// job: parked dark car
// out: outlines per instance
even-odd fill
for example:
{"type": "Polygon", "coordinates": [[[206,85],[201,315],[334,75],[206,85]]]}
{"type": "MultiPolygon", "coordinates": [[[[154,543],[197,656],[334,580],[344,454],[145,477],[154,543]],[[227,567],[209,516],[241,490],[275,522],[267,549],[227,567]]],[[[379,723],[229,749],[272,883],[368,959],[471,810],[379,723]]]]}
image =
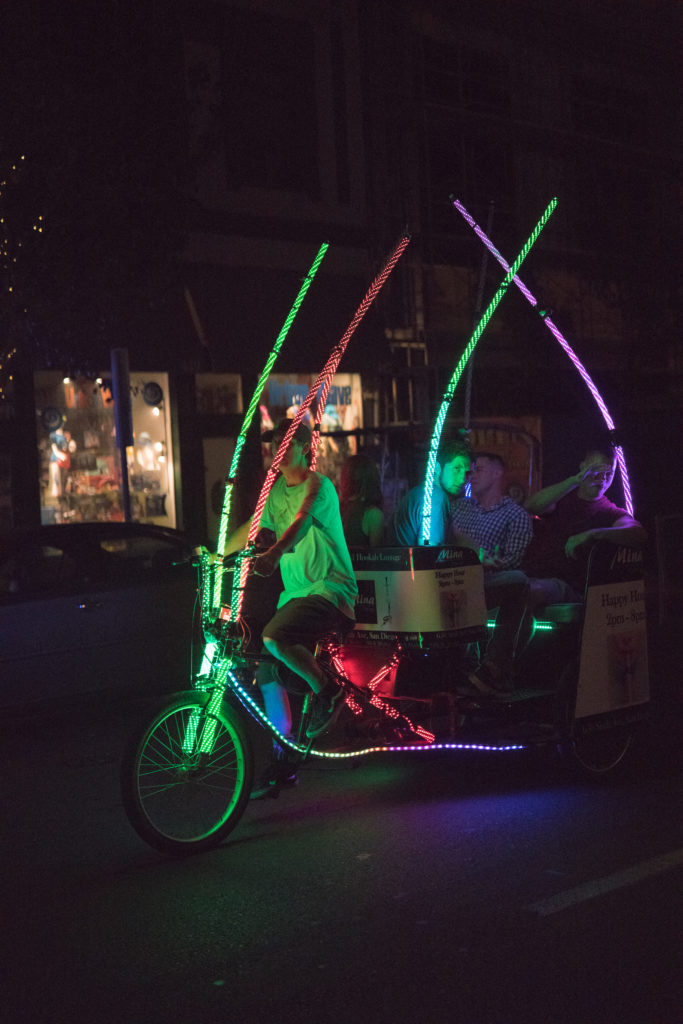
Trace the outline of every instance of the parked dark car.
{"type": "Polygon", "coordinates": [[[98,522],[18,529],[0,538],[0,707],[25,706],[37,701],[105,691],[147,694],[190,686],[193,614],[196,592],[196,571],[192,566],[192,544],[179,531],[140,523],[98,522]]]}

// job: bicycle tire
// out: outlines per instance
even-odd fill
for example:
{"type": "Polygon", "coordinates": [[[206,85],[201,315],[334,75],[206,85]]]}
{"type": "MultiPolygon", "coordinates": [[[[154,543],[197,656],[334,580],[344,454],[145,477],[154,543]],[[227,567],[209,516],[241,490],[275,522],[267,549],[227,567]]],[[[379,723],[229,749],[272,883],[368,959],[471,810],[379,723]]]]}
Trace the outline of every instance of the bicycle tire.
{"type": "Polygon", "coordinates": [[[247,805],[253,781],[254,761],[252,744],[238,712],[224,701],[209,711],[210,696],[200,693],[191,693],[163,703],[139,732],[131,737],[121,763],[121,791],[125,812],[138,835],[157,851],[174,856],[186,856],[205,851],[219,845],[238,823],[247,805]]]}
{"type": "Polygon", "coordinates": [[[614,774],[624,767],[634,739],[634,727],[631,723],[616,724],[605,730],[582,735],[577,731],[574,713],[578,680],[579,663],[577,658],[565,667],[560,680],[558,694],[560,740],[558,746],[561,757],[573,772],[584,779],[598,780],[614,774]]]}

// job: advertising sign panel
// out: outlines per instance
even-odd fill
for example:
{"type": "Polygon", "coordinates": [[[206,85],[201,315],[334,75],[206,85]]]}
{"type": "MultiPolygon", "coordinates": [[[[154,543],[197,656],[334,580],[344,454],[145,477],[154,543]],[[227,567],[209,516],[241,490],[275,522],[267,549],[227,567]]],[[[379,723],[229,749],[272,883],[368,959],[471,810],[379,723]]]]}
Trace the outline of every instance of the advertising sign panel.
{"type": "Polygon", "coordinates": [[[641,705],[649,700],[645,594],[642,551],[622,546],[600,545],[592,552],[586,602],[585,622],[582,636],[576,718],[583,719],[641,705]]]}
{"type": "Polygon", "coordinates": [[[486,612],[483,587],[483,569],[475,553],[468,549],[452,547],[350,549],[359,591],[356,607],[356,626],[345,643],[389,645],[398,640],[403,646],[415,648],[448,646],[478,640],[485,634],[486,612]]]}

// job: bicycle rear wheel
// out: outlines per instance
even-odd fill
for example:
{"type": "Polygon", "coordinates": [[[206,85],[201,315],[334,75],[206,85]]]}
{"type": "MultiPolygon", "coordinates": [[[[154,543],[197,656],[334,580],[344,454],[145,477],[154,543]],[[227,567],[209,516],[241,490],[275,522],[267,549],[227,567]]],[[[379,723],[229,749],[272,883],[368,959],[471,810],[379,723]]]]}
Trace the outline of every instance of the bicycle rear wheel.
{"type": "Polygon", "coordinates": [[[565,761],[573,771],[581,777],[591,779],[601,779],[624,768],[634,740],[634,726],[628,722],[614,724],[608,728],[591,733],[582,733],[574,718],[579,668],[578,657],[568,665],[561,676],[558,693],[560,738],[559,751],[565,761]]]}
{"type": "Polygon", "coordinates": [[[251,742],[236,711],[224,702],[219,703],[205,694],[197,693],[167,701],[137,735],[133,736],[124,754],[121,767],[121,788],[124,807],[132,826],[149,845],[163,853],[180,856],[202,852],[219,844],[239,822],[248,801],[253,779],[253,754],[251,742]]]}

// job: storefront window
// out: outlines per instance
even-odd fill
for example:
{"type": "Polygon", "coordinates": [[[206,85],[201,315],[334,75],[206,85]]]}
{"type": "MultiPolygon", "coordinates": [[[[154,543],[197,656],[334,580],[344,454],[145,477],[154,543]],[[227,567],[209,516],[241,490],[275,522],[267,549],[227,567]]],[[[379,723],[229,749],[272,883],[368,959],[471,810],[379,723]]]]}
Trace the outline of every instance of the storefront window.
{"type": "MultiPolygon", "coordinates": [[[[105,373],[98,379],[65,378],[60,373],[44,371],[35,373],[35,389],[38,443],[41,471],[41,522],[46,523],[65,523],[79,521],[124,520],[121,457],[117,447],[110,375],[105,373]]],[[[176,522],[167,373],[146,374],[131,373],[130,380],[134,443],[126,452],[132,519],[174,527],[176,522]]]]}
{"type": "MultiPolygon", "coordinates": [[[[361,377],[356,373],[338,373],[333,376],[321,422],[321,437],[318,451],[317,468],[324,475],[330,477],[336,486],[339,482],[341,466],[347,457],[356,453],[358,445],[356,436],[345,436],[340,432],[357,430],[363,427],[363,411],[361,377]]],[[[318,375],[310,374],[271,374],[268,380],[260,410],[262,432],[271,428],[282,418],[293,418],[306,398],[318,375]]],[[[262,445],[262,453],[265,467],[270,466],[272,459],[270,445],[262,445]]],[[[312,426],[312,416],[308,414],[307,421],[312,426]]]]}

